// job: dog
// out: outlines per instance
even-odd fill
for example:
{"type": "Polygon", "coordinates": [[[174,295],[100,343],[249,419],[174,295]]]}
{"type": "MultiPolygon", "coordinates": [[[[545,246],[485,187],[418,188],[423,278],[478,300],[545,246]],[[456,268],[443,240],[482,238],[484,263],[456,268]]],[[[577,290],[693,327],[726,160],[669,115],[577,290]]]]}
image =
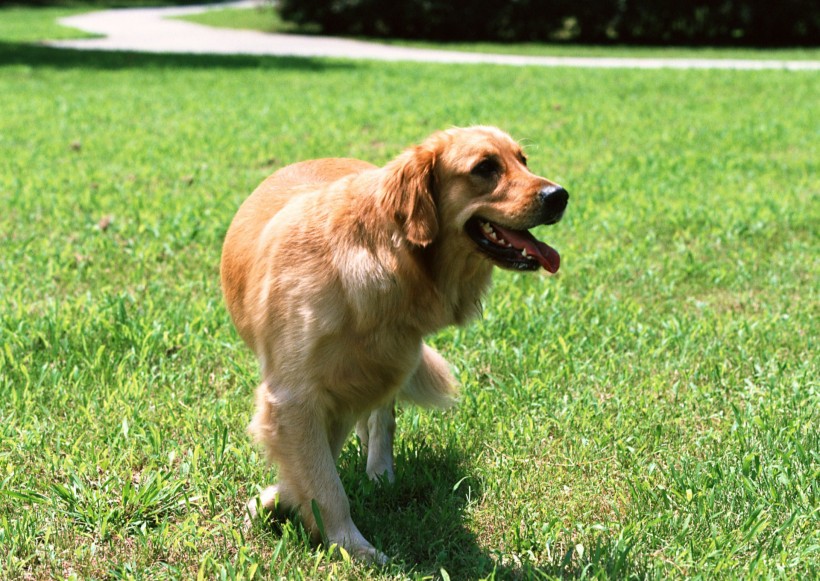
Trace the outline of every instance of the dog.
{"type": "Polygon", "coordinates": [[[479,126],[438,131],[381,168],[357,159],[335,158],[306,161],[286,166],[267,178],[240,207],[225,237],[221,266],[223,295],[237,331],[258,358],[262,373],[249,432],[278,466],[278,481],[248,503],[249,520],[260,510],[287,509],[297,513],[314,539],[336,544],[356,558],[383,564],[388,559],[368,542],[351,519],[349,502],[335,466],[339,455],[354,426],[366,458],[366,473],[371,479],[393,481],[394,402],[398,398],[425,406],[446,407],[455,401],[457,390],[446,360],[422,341],[425,336],[451,324],[463,325],[480,311],[480,300],[490,284],[493,266],[520,271],[559,270],[560,254],[527,231],[535,226],[559,222],[570,198],[562,186],[530,172],[523,150],[509,135],[494,127],[479,126]]]}

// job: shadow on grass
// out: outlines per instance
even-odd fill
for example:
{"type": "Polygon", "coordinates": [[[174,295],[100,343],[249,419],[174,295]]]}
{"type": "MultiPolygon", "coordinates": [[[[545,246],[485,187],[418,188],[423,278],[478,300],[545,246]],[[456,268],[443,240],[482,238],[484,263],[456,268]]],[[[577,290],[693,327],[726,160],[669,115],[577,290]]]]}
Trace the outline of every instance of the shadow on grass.
{"type": "MultiPolygon", "coordinates": [[[[505,558],[491,549],[482,546],[470,522],[469,503],[483,497],[483,483],[469,472],[469,460],[456,449],[444,446],[434,449],[422,440],[404,443],[396,455],[396,481],[392,484],[374,484],[365,475],[365,461],[354,448],[348,447],[342,455],[340,475],[351,504],[351,516],[363,534],[377,548],[393,559],[386,572],[404,576],[441,578],[440,571],[444,568],[452,579],[586,579],[591,578],[646,579],[649,575],[645,564],[633,554],[633,550],[641,541],[640,536],[623,535],[617,539],[604,534],[594,539],[579,555],[574,547],[564,554],[554,554],[552,559],[540,562],[524,559],[505,558]]],[[[294,522],[295,514],[284,514],[265,525],[277,536],[283,533],[281,525],[286,518],[294,522]]],[[[296,529],[303,542],[308,542],[307,534],[299,524],[296,529]]],[[[519,523],[509,522],[509,529],[517,527],[519,523]]]]}
{"type": "MultiPolygon", "coordinates": [[[[579,556],[573,548],[565,554],[557,554],[549,561],[543,562],[504,560],[490,547],[482,546],[472,526],[469,505],[472,501],[479,502],[484,495],[483,484],[472,472],[470,459],[457,446],[444,444],[434,448],[418,438],[403,442],[396,454],[396,482],[391,485],[374,485],[364,475],[364,459],[354,452],[342,460],[341,476],[351,501],[352,516],[362,532],[378,548],[394,559],[404,574],[439,577],[439,571],[444,568],[452,579],[473,579],[478,578],[511,579],[586,578],[602,575],[607,578],[642,579],[647,577],[645,566],[632,552],[638,540],[633,537],[615,538],[605,535],[598,536],[579,556]]],[[[511,522],[507,525],[512,530],[520,524],[511,522]]]]}
{"type": "Polygon", "coordinates": [[[422,440],[413,437],[402,440],[396,452],[396,479],[394,484],[376,485],[367,479],[364,468],[365,460],[354,452],[342,460],[341,476],[350,498],[352,516],[362,532],[373,544],[395,560],[406,573],[438,576],[440,568],[445,568],[453,579],[485,577],[499,567],[494,559],[480,545],[469,524],[468,504],[471,499],[481,499],[483,485],[469,472],[469,462],[456,447],[444,445],[433,448],[422,440]]]}
{"type": "MultiPolygon", "coordinates": [[[[352,518],[364,536],[378,549],[393,559],[387,572],[438,577],[441,569],[447,570],[453,578],[464,579],[490,576],[495,571],[497,576],[508,577],[515,574],[512,570],[502,572],[496,562],[479,545],[476,537],[467,524],[467,507],[470,497],[481,495],[480,483],[466,476],[464,458],[454,451],[446,449],[433,450],[424,443],[410,442],[396,452],[396,481],[392,484],[371,482],[365,474],[365,460],[355,448],[349,446],[343,453],[340,464],[340,476],[350,501],[352,518]]],[[[269,518],[263,526],[277,536],[284,534],[286,521],[293,523],[300,538],[307,543],[308,536],[294,511],[283,511],[269,518]]]]}
{"type": "Polygon", "coordinates": [[[151,53],[64,49],[25,43],[0,42],[0,66],[17,65],[27,65],[33,67],[56,68],[62,69],[73,68],[111,70],[141,68],[218,69],[281,69],[311,71],[320,71],[328,69],[350,68],[356,66],[354,62],[333,62],[309,58],[254,55],[230,55],[151,53]]]}

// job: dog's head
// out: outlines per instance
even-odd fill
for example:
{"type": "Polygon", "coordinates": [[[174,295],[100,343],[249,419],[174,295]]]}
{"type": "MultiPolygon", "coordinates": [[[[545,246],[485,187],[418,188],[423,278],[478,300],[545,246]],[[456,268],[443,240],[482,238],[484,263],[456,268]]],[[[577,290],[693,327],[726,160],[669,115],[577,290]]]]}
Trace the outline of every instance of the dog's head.
{"type": "Polygon", "coordinates": [[[409,149],[388,165],[383,190],[392,194],[382,199],[388,200],[389,208],[410,243],[425,247],[441,236],[461,240],[465,249],[479,252],[499,267],[516,270],[537,270],[540,266],[553,273],[559,269],[560,257],[555,250],[532,235],[528,230],[539,225],[554,224],[562,218],[569,196],[565,189],[552,181],[534,174],[527,168],[527,160],[521,148],[509,135],[493,127],[478,126],[469,128],[456,128],[434,134],[420,145],[409,149]]]}

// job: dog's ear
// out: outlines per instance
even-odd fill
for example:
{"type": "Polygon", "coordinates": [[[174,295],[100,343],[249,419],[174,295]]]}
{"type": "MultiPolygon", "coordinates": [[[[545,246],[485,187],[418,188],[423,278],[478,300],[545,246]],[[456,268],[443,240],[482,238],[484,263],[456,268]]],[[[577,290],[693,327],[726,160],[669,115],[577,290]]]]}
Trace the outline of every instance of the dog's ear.
{"type": "Polygon", "coordinates": [[[425,247],[434,240],[438,232],[438,221],[434,189],[434,181],[435,151],[419,145],[406,151],[385,167],[385,176],[381,184],[380,200],[389,217],[397,222],[409,242],[415,245],[425,247]]]}

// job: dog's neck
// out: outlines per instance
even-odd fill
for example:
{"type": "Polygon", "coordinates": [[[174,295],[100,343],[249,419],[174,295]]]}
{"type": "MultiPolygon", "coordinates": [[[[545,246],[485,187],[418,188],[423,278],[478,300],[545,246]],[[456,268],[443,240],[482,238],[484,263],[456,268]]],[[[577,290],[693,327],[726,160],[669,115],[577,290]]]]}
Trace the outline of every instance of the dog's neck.
{"type": "Polygon", "coordinates": [[[475,253],[471,253],[465,257],[458,257],[456,253],[464,251],[463,245],[458,242],[454,243],[445,236],[440,236],[433,244],[419,251],[422,263],[435,290],[435,295],[439,303],[436,310],[441,313],[441,319],[437,326],[438,329],[454,324],[462,325],[481,313],[481,299],[491,284],[492,266],[487,260],[475,253]]]}
{"type": "MultiPolygon", "coordinates": [[[[348,207],[343,220],[347,225],[339,229],[348,242],[352,239],[377,258],[375,263],[385,261],[385,273],[396,269],[404,274],[390,278],[393,282],[412,281],[410,285],[402,289],[401,299],[391,306],[397,310],[393,315],[408,328],[414,328],[421,336],[433,333],[449,325],[462,325],[481,313],[481,299],[490,286],[493,265],[473,249],[462,233],[453,231],[441,231],[433,242],[423,247],[411,243],[406,237],[399,224],[393,222],[392,216],[385,216],[382,209],[369,196],[349,200],[348,207]],[[381,253],[379,248],[392,250],[381,253]],[[404,249],[394,255],[396,248],[404,249]],[[404,315],[413,314],[406,321],[404,315]]],[[[376,174],[365,173],[351,178],[366,183],[376,174]]],[[[376,191],[372,184],[360,191],[376,191]]]]}

